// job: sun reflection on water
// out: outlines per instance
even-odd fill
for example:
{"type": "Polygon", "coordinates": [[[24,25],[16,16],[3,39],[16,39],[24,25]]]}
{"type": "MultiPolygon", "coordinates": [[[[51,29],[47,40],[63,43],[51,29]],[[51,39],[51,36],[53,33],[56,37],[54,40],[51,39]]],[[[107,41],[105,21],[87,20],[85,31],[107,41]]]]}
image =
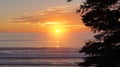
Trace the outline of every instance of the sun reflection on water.
{"type": "Polygon", "coordinates": [[[58,39],[56,42],[56,47],[55,45],[56,48],[60,48],[60,41],[58,39]]]}

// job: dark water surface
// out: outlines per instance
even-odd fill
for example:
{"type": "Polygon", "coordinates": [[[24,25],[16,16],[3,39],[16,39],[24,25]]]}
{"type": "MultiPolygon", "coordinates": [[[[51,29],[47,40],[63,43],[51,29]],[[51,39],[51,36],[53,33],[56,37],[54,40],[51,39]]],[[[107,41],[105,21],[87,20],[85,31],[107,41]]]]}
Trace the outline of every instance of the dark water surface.
{"type": "Polygon", "coordinates": [[[88,34],[80,33],[71,33],[58,38],[55,36],[51,35],[48,33],[0,33],[0,67],[77,67],[75,63],[75,62],[79,62],[84,61],[80,58],[85,54],[81,54],[78,52],[80,48],[82,43],[83,43],[84,39],[89,38],[88,34]],[[59,48],[57,47],[55,46],[59,46],[59,48]]]}
{"type": "Polygon", "coordinates": [[[62,67],[60,66],[65,67],[77,67],[75,63],[76,62],[81,62],[82,60],[83,59],[79,59],[84,55],[79,53],[78,52],[74,47],[74,49],[72,48],[0,48],[0,67],[62,67]]]}

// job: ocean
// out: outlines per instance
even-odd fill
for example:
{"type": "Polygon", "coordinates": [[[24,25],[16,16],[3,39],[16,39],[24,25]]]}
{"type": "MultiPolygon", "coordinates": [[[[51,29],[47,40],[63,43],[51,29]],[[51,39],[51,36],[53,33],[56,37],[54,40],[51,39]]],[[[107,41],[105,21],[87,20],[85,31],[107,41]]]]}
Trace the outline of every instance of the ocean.
{"type": "Polygon", "coordinates": [[[47,33],[0,33],[0,67],[78,67],[76,63],[77,62],[81,62],[83,61],[81,57],[85,56],[83,55],[85,54],[79,53],[79,49],[81,48],[81,45],[83,41],[83,39],[88,37],[87,34],[83,34],[81,33],[82,36],[80,36],[80,33],[75,33],[69,34],[69,35],[59,39],[53,36],[51,36],[47,33]],[[83,37],[85,38],[82,38],[83,37]]]}
{"type": "Polygon", "coordinates": [[[0,67],[77,67],[77,63],[76,65],[75,62],[79,62],[84,61],[81,58],[84,54],[77,53],[79,52],[75,49],[67,48],[56,48],[50,47],[52,48],[0,48],[0,67]]]}

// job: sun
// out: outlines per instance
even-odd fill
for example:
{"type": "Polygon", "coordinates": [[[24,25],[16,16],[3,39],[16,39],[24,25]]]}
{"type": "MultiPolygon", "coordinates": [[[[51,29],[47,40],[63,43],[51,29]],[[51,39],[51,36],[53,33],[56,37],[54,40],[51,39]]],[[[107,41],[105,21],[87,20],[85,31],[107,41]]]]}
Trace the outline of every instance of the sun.
{"type": "Polygon", "coordinates": [[[58,33],[60,33],[62,31],[59,29],[54,30],[58,33]]]}

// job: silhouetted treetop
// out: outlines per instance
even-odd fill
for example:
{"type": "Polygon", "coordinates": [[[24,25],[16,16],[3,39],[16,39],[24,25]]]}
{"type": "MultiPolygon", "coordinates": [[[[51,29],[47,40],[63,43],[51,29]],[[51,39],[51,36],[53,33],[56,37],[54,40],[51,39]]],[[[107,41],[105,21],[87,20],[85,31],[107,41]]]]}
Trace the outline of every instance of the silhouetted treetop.
{"type": "Polygon", "coordinates": [[[83,19],[81,20],[83,20],[85,25],[90,27],[95,31],[101,31],[99,30],[108,31],[114,31],[120,29],[120,20],[119,22],[120,16],[120,1],[118,0],[86,0],[86,1],[83,6],[82,4],[79,10],[76,11],[80,12],[78,11],[82,12],[83,16],[82,14],[83,19]]]}
{"type": "MultiPolygon", "coordinates": [[[[120,29],[120,0],[86,0],[83,5],[81,5],[80,9],[76,11],[79,12],[80,12],[82,17],[83,17],[82,21],[83,20],[85,25],[92,28],[92,30],[97,31],[102,31],[100,30],[107,31],[112,31],[120,29]]],[[[68,2],[70,1],[72,0],[68,0],[68,2]]]]}
{"type": "MultiPolygon", "coordinates": [[[[78,12],[82,17],[83,22],[86,26],[91,28],[91,30],[95,33],[97,31],[98,31],[97,35],[94,36],[94,40],[90,40],[85,43],[85,47],[84,45],[83,48],[79,51],[84,53],[87,55],[83,58],[84,60],[84,62],[78,63],[78,65],[87,66],[87,67],[91,66],[98,67],[120,67],[120,0],[85,0],[81,6],[80,4],[80,8],[75,12],[78,12]]],[[[73,0],[68,0],[68,2],[72,1],[73,0]]]]}
{"type": "Polygon", "coordinates": [[[111,31],[115,30],[120,29],[120,23],[119,19],[120,15],[120,12],[115,10],[114,11],[106,10],[105,11],[101,10],[94,10],[92,11],[91,11],[88,13],[84,15],[83,14],[83,19],[81,20],[83,20],[85,25],[91,27],[92,29],[101,30],[111,30],[111,31]]]}

